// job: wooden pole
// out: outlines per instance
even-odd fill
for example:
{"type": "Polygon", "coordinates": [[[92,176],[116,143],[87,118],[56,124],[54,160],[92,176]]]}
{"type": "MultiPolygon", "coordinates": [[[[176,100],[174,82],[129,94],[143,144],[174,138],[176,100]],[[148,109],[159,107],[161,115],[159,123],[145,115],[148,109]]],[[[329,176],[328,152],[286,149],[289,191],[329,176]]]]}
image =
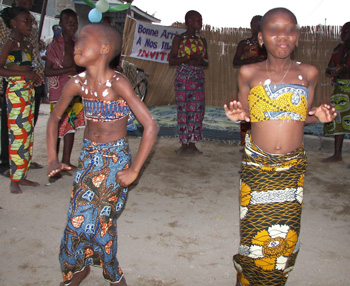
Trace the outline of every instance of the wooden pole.
{"type": "Polygon", "coordinates": [[[42,7],[40,20],[39,24],[38,33],[38,41],[40,41],[43,25],[45,18],[46,13],[47,3],[48,0],[44,0],[43,3],[42,7]]]}

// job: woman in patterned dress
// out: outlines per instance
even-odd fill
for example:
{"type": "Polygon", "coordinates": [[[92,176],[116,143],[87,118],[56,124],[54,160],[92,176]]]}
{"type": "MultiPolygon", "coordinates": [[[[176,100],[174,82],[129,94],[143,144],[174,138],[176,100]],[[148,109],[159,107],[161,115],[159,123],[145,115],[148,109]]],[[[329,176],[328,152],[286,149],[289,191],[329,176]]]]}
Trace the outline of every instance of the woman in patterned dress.
{"type": "Polygon", "coordinates": [[[177,107],[177,119],[178,123],[177,128],[181,147],[174,152],[179,154],[188,151],[197,154],[202,154],[194,144],[202,139],[202,123],[204,118],[205,106],[205,81],[204,68],[208,66],[207,44],[205,39],[196,34],[202,29],[202,15],[196,11],[191,10],[186,13],[185,18],[185,22],[187,26],[187,30],[183,34],[174,36],[169,57],[169,66],[176,66],[175,84],[174,82],[177,107]]]}

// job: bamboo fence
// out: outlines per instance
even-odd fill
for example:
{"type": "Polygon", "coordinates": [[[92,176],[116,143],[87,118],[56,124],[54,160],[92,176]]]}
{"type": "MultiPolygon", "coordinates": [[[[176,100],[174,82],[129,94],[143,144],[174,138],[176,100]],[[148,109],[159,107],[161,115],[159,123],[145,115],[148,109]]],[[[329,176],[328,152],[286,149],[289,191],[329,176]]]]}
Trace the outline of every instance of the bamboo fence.
{"type": "MultiPolygon", "coordinates": [[[[237,93],[238,89],[237,82],[238,69],[233,67],[233,58],[239,41],[252,35],[250,29],[242,28],[223,28],[217,29],[210,26],[205,26],[199,34],[207,39],[208,49],[209,67],[205,70],[206,80],[205,84],[206,92],[206,105],[220,107],[232,100],[237,98],[237,93]]],[[[340,27],[336,26],[317,26],[313,27],[302,27],[298,46],[295,51],[295,59],[302,62],[314,65],[319,69],[319,78],[314,101],[314,105],[318,105],[324,102],[328,102],[331,91],[331,81],[329,77],[326,77],[325,72],[330,57],[335,46],[340,43],[340,27]]],[[[150,74],[148,79],[149,83],[148,92],[145,101],[147,105],[152,106],[171,105],[175,104],[174,84],[175,68],[166,64],[132,58],[127,56],[131,51],[135,27],[135,21],[127,17],[124,29],[123,44],[122,54],[126,56],[122,58],[128,61],[143,69],[150,74]]],[[[174,26],[184,28],[184,25],[180,23],[175,23],[174,26]]]]}

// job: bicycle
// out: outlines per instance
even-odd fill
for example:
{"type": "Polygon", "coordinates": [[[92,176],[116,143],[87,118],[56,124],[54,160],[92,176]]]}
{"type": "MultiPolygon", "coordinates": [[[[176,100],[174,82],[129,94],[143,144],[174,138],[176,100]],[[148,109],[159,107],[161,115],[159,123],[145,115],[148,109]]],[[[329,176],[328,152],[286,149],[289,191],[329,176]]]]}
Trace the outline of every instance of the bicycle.
{"type": "Polygon", "coordinates": [[[124,75],[128,78],[136,94],[140,99],[143,102],[145,98],[147,93],[148,83],[147,77],[149,77],[149,74],[144,71],[144,69],[140,68],[133,64],[124,60],[122,62],[122,66],[124,75]]]}

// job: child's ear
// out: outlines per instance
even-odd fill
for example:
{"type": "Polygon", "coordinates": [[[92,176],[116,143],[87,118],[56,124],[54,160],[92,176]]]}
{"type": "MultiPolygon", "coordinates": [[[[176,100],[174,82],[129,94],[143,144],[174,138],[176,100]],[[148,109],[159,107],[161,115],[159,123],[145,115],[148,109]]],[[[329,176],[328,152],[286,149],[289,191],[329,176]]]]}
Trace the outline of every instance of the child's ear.
{"type": "Polygon", "coordinates": [[[262,34],[260,31],[258,34],[258,41],[261,48],[263,44],[264,44],[262,36],[262,34]]]}
{"type": "Polygon", "coordinates": [[[12,28],[16,28],[16,20],[15,19],[11,19],[10,21],[10,25],[12,28]]]}
{"type": "Polygon", "coordinates": [[[111,50],[109,45],[102,45],[100,52],[101,55],[108,54],[110,51],[111,50]]]}

